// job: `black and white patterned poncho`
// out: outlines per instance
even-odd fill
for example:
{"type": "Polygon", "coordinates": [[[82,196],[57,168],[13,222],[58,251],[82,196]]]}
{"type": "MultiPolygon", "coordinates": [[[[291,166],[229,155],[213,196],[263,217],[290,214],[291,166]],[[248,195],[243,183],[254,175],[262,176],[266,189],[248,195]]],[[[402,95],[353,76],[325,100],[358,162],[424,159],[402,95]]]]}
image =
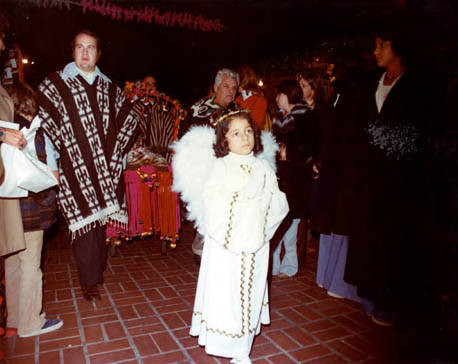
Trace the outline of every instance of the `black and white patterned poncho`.
{"type": "Polygon", "coordinates": [[[123,157],[133,141],[137,128],[139,111],[126,102],[121,89],[100,73],[91,85],[79,74],[69,77],[63,70],[48,76],[39,86],[40,116],[42,120],[42,127],[50,138],[60,156],[59,170],[60,176],[60,187],[58,197],[58,203],[72,233],[72,239],[78,233],[88,232],[96,222],[103,224],[110,220],[117,224],[127,224],[127,211],[124,196],[124,188],[122,180],[123,164],[123,157]]]}

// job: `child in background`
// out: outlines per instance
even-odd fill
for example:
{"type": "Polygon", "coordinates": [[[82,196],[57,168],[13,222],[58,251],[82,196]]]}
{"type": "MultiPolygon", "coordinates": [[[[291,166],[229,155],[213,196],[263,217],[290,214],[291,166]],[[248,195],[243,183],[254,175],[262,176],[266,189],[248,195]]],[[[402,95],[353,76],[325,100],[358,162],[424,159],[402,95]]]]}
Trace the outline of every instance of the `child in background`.
{"type": "MultiPolygon", "coordinates": [[[[54,187],[38,193],[29,192],[29,196],[20,199],[21,214],[26,246],[25,249],[10,255],[5,259],[6,283],[6,298],[8,314],[7,325],[11,330],[17,329],[18,337],[30,337],[54,331],[62,327],[63,321],[56,318],[48,319],[42,311],[42,272],[40,268],[44,231],[56,221],[56,191],[54,187]]],[[[20,129],[24,127],[28,128],[38,111],[38,106],[35,92],[27,85],[23,83],[18,83],[7,89],[14,104],[14,121],[20,125],[20,129]]],[[[46,147],[45,136],[40,128],[35,137],[35,145],[38,158],[48,165],[58,179],[57,164],[53,154],[46,147]]]]}
{"type": "Polygon", "coordinates": [[[174,145],[175,154],[173,159],[174,181],[174,190],[180,192],[189,212],[188,219],[194,220],[199,231],[205,237],[198,281],[190,334],[199,337],[198,343],[203,346],[208,354],[232,358],[231,363],[251,364],[249,356],[255,334],[259,334],[261,324],[270,324],[267,283],[267,276],[269,257],[269,240],[289,210],[285,195],[279,190],[275,173],[275,155],[278,148],[272,136],[266,132],[261,136],[248,111],[235,107],[219,111],[214,117],[212,124],[215,129],[205,126],[194,127],[174,145]]]}
{"type": "Polygon", "coordinates": [[[273,126],[272,131],[280,145],[280,152],[278,158],[278,175],[281,190],[287,195],[290,211],[286,219],[292,222],[273,252],[272,275],[282,278],[292,277],[296,275],[299,267],[297,243],[298,229],[301,220],[307,221],[310,217],[310,193],[312,186],[312,166],[315,162],[320,138],[318,125],[315,119],[311,118],[312,108],[303,102],[303,93],[298,83],[293,80],[284,80],[277,85],[276,100],[279,111],[273,119],[273,126]],[[282,246],[285,250],[285,255],[281,258],[282,246]]]}

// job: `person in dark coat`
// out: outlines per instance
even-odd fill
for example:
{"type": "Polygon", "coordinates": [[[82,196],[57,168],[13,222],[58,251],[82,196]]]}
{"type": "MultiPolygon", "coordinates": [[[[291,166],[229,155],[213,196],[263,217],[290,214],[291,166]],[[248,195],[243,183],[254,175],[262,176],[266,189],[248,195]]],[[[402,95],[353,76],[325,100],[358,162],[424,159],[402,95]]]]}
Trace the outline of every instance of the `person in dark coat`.
{"type": "MultiPolygon", "coordinates": [[[[313,208],[312,227],[314,231],[320,233],[320,237],[316,281],[317,285],[327,290],[328,295],[335,298],[346,298],[358,302],[362,301],[357,294],[357,287],[344,282],[344,275],[347,256],[349,233],[348,215],[352,204],[348,191],[349,184],[353,181],[354,159],[352,155],[352,145],[355,126],[355,111],[357,107],[357,98],[345,76],[346,71],[340,63],[337,67],[339,78],[335,80],[333,88],[334,92],[328,99],[327,103],[320,103],[321,113],[318,113],[324,142],[324,151],[319,168],[319,177],[313,182],[312,195],[313,208]]],[[[306,82],[307,76],[302,76],[299,82],[306,82]]]]}
{"type": "Polygon", "coordinates": [[[424,131],[426,110],[425,93],[419,83],[423,80],[407,70],[404,57],[405,44],[399,32],[377,36],[374,54],[378,65],[385,70],[372,89],[366,93],[367,100],[361,102],[361,118],[365,123],[365,127],[361,128],[361,148],[359,152],[358,171],[356,190],[358,194],[356,213],[353,217],[353,225],[350,239],[344,280],[357,286],[359,296],[363,298],[363,309],[377,324],[390,326],[401,317],[401,313],[413,312],[422,291],[421,281],[424,252],[424,243],[425,235],[422,229],[426,209],[425,200],[425,174],[423,169],[425,152],[424,131]]]}
{"type": "Polygon", "coordinates": [[[280,110],[273,120],[273,132],[280,147],[278,161],[278,172],[280,188],[287,196],[290,212],[286,219],[290,226],[281,239],[273,254],[273,263],[272,274],[281,277],[290,277],[295,275],[298,269],[297,244],[297,233],[300,219],[305,219],[309,217],[309,199],[312,176],[312,167],[315,161],[315,157],[318,153],[319,127],[315,118],[308,118],[307,115],[311,112],[312,108],[309,104],[302,101],[304,95],[296,80],[285,80],[277,86],[276,102],[280,110]],[[285,248],[285,255],[280,263],[280,255],[282,244],[285,248]]]}

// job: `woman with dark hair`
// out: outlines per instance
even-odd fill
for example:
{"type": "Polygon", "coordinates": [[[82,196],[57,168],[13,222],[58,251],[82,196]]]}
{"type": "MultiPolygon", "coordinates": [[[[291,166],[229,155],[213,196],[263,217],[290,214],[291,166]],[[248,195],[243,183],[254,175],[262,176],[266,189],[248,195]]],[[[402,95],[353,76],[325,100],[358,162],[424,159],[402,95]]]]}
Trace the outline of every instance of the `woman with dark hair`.
{"type": "MultiPolygon", "coordinates": [[[[357,99],[349,85],[344,86],[347,82],[342,79],[344,75],[342,69],[347,65],[340,64],[336,66],[339,70],[339,78],[334,80],[333,93],[328,93],[327,101],[317,102],[317,112],[321,109],[320,125],[322,132],[322,144],[326,145],[319,169],[319,177],[314,181],[312,190],[313,212],[312,224],[314,232],[318,232],[320,236],[316,278],[317,285],[325,289],[328,295],[335,298],[345,298],[358,302],[362,300],[357,294],[357,288],[344,281],[344,277],[347,255],[350,229],[347,217],[350,213],[352,202],[348,195],[347,189],[352,187],[354,164],[352,141],[355,127],[354,104],[357,99]]],[[[300,79],[301,84],[306,80],[300,79]]]]}
{"type": "Polygon", "coordinates": [[[359,298],[356,293],[356,289],[343,281],[348,241],[348,237],[336,233],[330,223],[334,196],[331,192],[336,181],[334,154],[333,156],[336,127],[334,104],[330,104],[324,98],[320,75],[314,73],[300,73],[297,78],[302,90],[305,102],[310,106],[311,110],[307,117],[314,120],[319,129],[315,137],[319,142],[319,148],[317,148],[317,154],[314,159],[312,168],[314,173],[314,178],[311,185],[308,204],[311,217],[312,230],[320,233],[320,238],[316,281],[319,286],[327,290],[328,295],[335,298],[348,298],[359,302],[359,298]]]}
{"type": "Polygon", "coordinates": [[[314,72],[304,72],[297,75],[297,80],[302,91],[302,97],[304,102],[305,102],[313,109],[316,105],[321,103],[323,97],[323,93],[320,76],[314,72]]]}
{"type": "MultiPolygon", "coordinates": [[[[29,192],[27,197],[20,198],[21,216],[24,233],[25,249],[9,255],[5,258],[6,286],[8,314],[8,327],[17,329],[18,337],[27,337],[39,335],[57,330],[63,325],[63,321],[59,319],[49,319],[42,312],[42,295],[43,287],[42,272],[40,268],[44,233],[56,220],[56,191],[54,187],[37,193],[29,192]]],[[[29,85],[22,83],[18,83],[8,87],[9,93],[14,104],[14,122],[18,124],[20,129],[29,128],[38,111],[37,96],[29,85]]],[[[51,153],[49,147],[51,143],[45,136],[42,130],[38,129],[35,136],[35,148],[38,159],[43,163],[48,165],[58,179],[57,164],[54,153],[51,153]]]]}
{"type": "Polygon", "coordinates": [[[407,69],[404,60],[406,42],[402,39],[402,33],[396,32],[376,37],[374,54],[377,63],[384,71],[368,96],[368,100],[360,105],[366,126],[363,133],[363,149],[359,151],[358,206],[354,222],[354,230],[350,238],[345,277],[345,281],[357,286],[359,296],[363,298],[363,309],[377,324],[391,326],[398,319],[417,315],[420,302],[424,303],[425,285],[425,267],[430,263],[425,261],[425,228],[428,224],[425,218],[428,210],[425,203],[426,191],[424,166],[425,156],[424,129],[428,111],[426,91],[419,83],[424,78],[417,78],[407,69]]]}
{"type": "Polygon", "coordinates": [[[319,143],[319,127],[317,119],[308,117],[312,110],[311,104],[303,102],[303,93],[296,80],[284,80],[277,87],[276,100],[279,111],[273,119],[273,132],[280,146],[278,158],[278,172],[280,187],[286,194],[290,208],[290,212],[287,218],[290,226],[281,239],[273,254],[273,261],[272,274],[281,278],[294,276],[298,271],[297,241],[298,227],[301,219],[306,219],[310,217],[309,204],[310,190],[312,178],[312,165],[317,162],[319,143]],[[282,246],[286,249],[282,260],[280,262],[280,254],[282,246]]]}

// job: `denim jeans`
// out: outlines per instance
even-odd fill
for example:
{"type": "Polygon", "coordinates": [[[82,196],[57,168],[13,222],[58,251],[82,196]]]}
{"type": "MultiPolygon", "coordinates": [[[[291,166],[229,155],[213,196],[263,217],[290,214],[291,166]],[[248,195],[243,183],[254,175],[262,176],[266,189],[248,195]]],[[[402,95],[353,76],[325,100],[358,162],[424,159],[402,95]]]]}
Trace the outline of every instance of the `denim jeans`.
{"type": "Polygon", "coordinates": [[[282,239],[275,250],[273,254],[273,265],[272,274],[276,275],[280,273],[283,273],[289,276],[293,276],[297,273],[298,269],[297,244],[297,238],[298,226],[301,219],[294,219],[291,225],[284,235],[282,239]],[[285,248],[285,253],[280,263],[280,258],[281,248],[283,244],[285,248]]]}

